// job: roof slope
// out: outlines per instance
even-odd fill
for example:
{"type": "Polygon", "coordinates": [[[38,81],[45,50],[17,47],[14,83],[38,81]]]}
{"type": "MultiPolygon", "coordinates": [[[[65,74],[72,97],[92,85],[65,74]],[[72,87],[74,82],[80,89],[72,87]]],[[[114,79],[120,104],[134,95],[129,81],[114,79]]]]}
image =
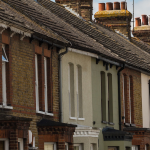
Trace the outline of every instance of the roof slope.
{"type": "MultiPolygon", "coordinates": [[[[18,29],[24,32],[23,34],[30,35],[40,35],[40,37],[42,37],[48,40],[54,41],[56,44],[56,41],[58,41],[62,43],[68,43],[68,41],[61,37],[57,34],[52,31],[51,32],[47,30],[43,27],[42,27],[38,24],[33,21],[24,15],[18,12],[7,4],[1,1],[0,2],[0,26],[4,27],[5,26],[10,28],[11,29],[15,28],[16,32],[18,29]]],[[[18,32],[19,34],[19,31],[18,32]]]]}
{"type": "Polygon", "coordinates": [[[117,34],[113,31],[108,29],[103,26],[102,26],[95,24],[86,22],[72,14],[61,6],[51,1],[47,0],[38,0],[39,3],[62,19],[70,24],[79,30],[86,34],[100,43],[105,47],[111,50],[112,52],[117,54],[117,55],[125,60],[127,64],[131,65],[146,71],[150,71],[150,55],[143,50],[138,47],[126,39],[117,34]]]}
{"type": "MultiPolygon", "coordinates": [[[[72,43],[72,47],[74,48],[81,49],[81,50],[95,53],[100,54],[100,55],[110,59],[119,61],[123,62],[124,60],[119,57],[114,53],[109,50],[109,49],[105,47],[89,36],[85,34],[76,28],[73,27],[73,26],[61,19],[61,17],[57,17],[53,12],[46,9],[42,6],[37,3],[33,0],[2,0],[6,2],[18,11],[22,13],[34,21],[42,26],[46,27],[47,30],[51,30],[55,32],[59,35],[70,41],[72,43]]],[[[57,4],[55,4],[62,8],[66,11],[65,9],[57,4]]]]}
{"type": "Polygon", "coordinates": [[[2,0],[7,2],[17,10],[23,13],[27,16],[31,18],[36,22],[52,30],[71,42],[72,43],[72,47],[91,52],[101,54],[101,56],[107,57],[110,59],[116,59],[119,61],[124,61],[129,65],[141,69],[145,71],[150,72],[150,54],[148,53],[144,50],[134,44],[121,36],[117,34],[113,31],[109,29],[99,25],[85,21],[75,15],[71,13],[62,6],[53,2],[49,0],[38,0],[38,4],[33,0],[2,0]],[[39,16],[38,13],[42,13],[39,16]]]}

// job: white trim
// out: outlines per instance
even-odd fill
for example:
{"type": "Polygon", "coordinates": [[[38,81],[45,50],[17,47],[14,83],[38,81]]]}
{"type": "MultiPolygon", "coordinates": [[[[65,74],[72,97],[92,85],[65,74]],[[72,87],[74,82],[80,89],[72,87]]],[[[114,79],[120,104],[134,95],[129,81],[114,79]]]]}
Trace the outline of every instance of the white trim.
{"type": "Polygon", "coordinates": [[[123,111],[124,115],[124,124],[125,122],[125,97],[124,92],[125,94],[124,83],[125,85],[124,80],[124,74],[123,76],[123,103],[124,113],[123,111]]]}
{"type": "Polygon", "coordinates": [[[44,73],[45,81],[45,85],[44,86],[46,87],[44,87],[45,101],[45,113],[48,113],[48,107],[47,94],[47,59],[48,58],[44,57],[44,73]]]}
{"type": "Polygon", "coordinates": [[[65,147],[66,145],[67,149],[64,150],[69,150],[68,145],[68,143],[65,143],[65,147]]]}
{"type": "Polygon", "coordinates": [[[76,120],[78,119],[75,117],[69,117],[69,119],[76,120]]]}
{"type": "Polygon", "coordinates": [[[0,138],[0,141],[4,141],[5,149],[5,150],[9,150],[9,139],[5,138],[0,138]]]}
{"type": "Polygon", "coordinates": [[[3,105],[4,107],[7,106],[7,101],[6,88],[6,63],[4,62],[2,62],[2,93],[3,105]]]}
{"type": "Polygon", "coordinates": [[[52,113],[46,113],[45,111],[45,115],[54,116],[54,114],[52,113]]]}
{"type": "Polygon", "coordinates": [[[54,145],[54,150],[57,150],[57,147],[55,142],[44,142],[44,146],[47,145],[54,145]]]}
{"type": "Polygon", "coordinates": [[[35,54],[35,88],[36,102],[36,111],[38,114],[39,110],[39,96],[38,83],[38,61],[37,54],[35,54]]]}
{"type": "Polygon", "coordinates": [[[68,50],[72,52],[78,53],[84,55],[85,55],[92,57],[97,58],[100,57],[96,54],[91,53],[89,52],[85,52],[81,50],[79,50],[72,48],[69,47],[68,50]]]}
{"type": "Polygon", "coordinates": [[[7,109],[13,109],[13,106],[0,105],[0,108],[7,109]]]}
{"type": "Polygon", "coordinates": [[[78,118],[78,120],[83,121],[86,119],[84,118],[78,118]]]}
{"type": "Polygon", "coordinates": [[[18,143],[20,143],[20,150],[24,150],[23,143],[23,139],[22,138],[18,138],[18,143]]]}

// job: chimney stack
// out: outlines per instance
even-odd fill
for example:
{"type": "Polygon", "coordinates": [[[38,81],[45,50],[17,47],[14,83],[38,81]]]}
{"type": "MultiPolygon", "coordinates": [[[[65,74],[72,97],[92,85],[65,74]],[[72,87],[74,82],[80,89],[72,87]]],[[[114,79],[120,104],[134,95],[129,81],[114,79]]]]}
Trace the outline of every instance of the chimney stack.
{"type": "Polygon", "coordinates": [[[106,10],[113,10],[113,3],[111,2],[107,2],[106,5],[106,10]]]}
{"type": "Polygon", "coordinates": [[[121,10],[125,10],[126,9],[127,11],[127,3],[124,1],[122,1],[121,4],[121,10]]]}
{"type": "Polygon", "coordinates": [[[114,2],[114,10],[120,10],[120,2],[114,2]]]}
{"type": "Polygon", "coordinates": [[[148,25],[148,16],[146,15],[142,15],[142,25],[148,25]]]}
{"type": "Polygon", "coordinates": [[[141,21],[140,17],[136,17],[138,18],[135,18],[135,27],[140,26],[141,26],[141,21]]]}
{"type": "Polygon", "coordinates": [[[105,3],[99,3],[99,11],[101,11],[105,10],[105,3]]]}

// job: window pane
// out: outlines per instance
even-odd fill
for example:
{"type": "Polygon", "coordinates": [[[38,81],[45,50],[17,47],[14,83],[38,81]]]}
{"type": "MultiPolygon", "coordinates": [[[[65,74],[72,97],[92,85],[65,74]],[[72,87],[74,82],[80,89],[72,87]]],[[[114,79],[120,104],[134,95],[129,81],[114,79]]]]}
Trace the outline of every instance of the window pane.
{"type": "Polygon", "coordinates": [[[0,150],[4,150],[4,141],[0,141],[0,150]]]}
{"type": "Polygon", "coordinates": [[[70,110],[70,115],[71,117],[75,117],[75,109],[74,105],[75,107],[74,102],[74,65],[70,63],[69,66],[69,96],[70,110]]]}
{"type": "Polygon", "coordinates": [[[100,120],[105,121],[106,121],[106,87],[105,76],[105,72],[101,72],[101,115],[102,119],[100,120]]]}
{"type": "Polygon", "coordinates": [[[44,144],[44,150],[54,150],[54,144],[44,144]]]}
{"type": "Polygon", "coordinates": [[[74,150],[79,150],[79,146],[74,146],[74,150]]]}
{"type": "Polygon", "coordinates": [[[78,116],[79,118],[83,118],[83,108],[82,105],[83,107],[82,102],[82,70],[81,66],[77,66],[77,95],[78,109],[78,116]]]}
{"type": "Polygon", "coordinates": [[[18,142],[18,150],[21,150],[20,146],[20,142],[18,142]]]}

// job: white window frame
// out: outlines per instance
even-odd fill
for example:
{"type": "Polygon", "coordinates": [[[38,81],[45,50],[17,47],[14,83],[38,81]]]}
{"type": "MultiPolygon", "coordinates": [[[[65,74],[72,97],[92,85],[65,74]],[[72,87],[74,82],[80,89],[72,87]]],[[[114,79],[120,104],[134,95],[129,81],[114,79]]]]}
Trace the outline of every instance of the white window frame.
{"type": "Polygon", "coordinates": [[[83,144],[74,144],[74,146],[78,146],[79,148],[79,150],[83,150],[82,145],[83,144]]]}
{"type": "Polygon", "coordinates": [[[5,44],[2,44],[2,50],[5,56],[6,60],[3,60],[2,58],[2,105],[0,105],[0,108],[9,109],[13,109],[13,107],[11,106],[7,106],[7,100],[6,85],[6,64],[8,61],[8,60],[5,50],[5,44]]]}
{"type": "Polygon", "coordinates": [[[23,142],[23,138],[18,138],[18,142],[20,143],[20,150],[24,150],[24,146],[23,148],[24,145],[23,142]]]}
{"type": "Polygon", "coordinates": [[[54,150],[57,150],[57,146],[55,142],[44,142],[44,145],[54,145],[54,150]]]}
{"type": "Polygon", "coordinates": [[[124,83],[125,85],[124,80],[124,74],[123,76],[123,102],[124,114],[124,124],[125,122],[125,94],[124,83]]]}
{"type": "Polygon", "coordinates": [[[35,88],[36,102],[36,112],[39,112],[39,96],[38,83],[38,61],[37,54],[35,54],[35,88]]]}
{"type": "Polygon", "coordinates": [[[136,145],[132,145],[132,150],[138,150],[138,146],[136,145]]]}
{"type": "MultiPolygon", "coordinates": [[[[65,143],[65,145],[67,148],[67,150],[69,150],[68,145],[68,143],[65,143]]],[[[65,148],[65,150],[66,150],[66,149],[65,148]]]]}
{"type": "Polygon", "coordinates": [[[9,139],[5,138],[0,138],[0,141],[4,141],[5,150],[8,150],[9,148],[9,139]]]}
{"type": "MultiPolygon", "coordinates": [[[[45,80],[45,89],[44,87],[45,95],[46,95],[45,98],[45,112],[41,111],[39,111],[39,92],[38,87],[39,89],[38,82],[38,58],[36,53],[35,56],[35,88],[36,102],[36,113],[42,114],[45,115],[54,116],[54,114],[52,113],[48,113],[47,97],[47,96],[46,92],[47,94],[47,79],[46,77],[45,80]]],[[[44,56],[44,73],[47,78],[47,63],[47,62],[44,56]]]]}
{"type": "Polygon", "coordinates": [[[47,59],[48,58],[44,57],[44,76],[45,80],[44,87],[45,101],[45,113],[48,113],[48,107],[47,94],[47,59]]]}
{"type": "Polygon", "coordinates": [[[131,108],[132,110],[131,105],[131,93],[130,88],[131,84],[130,86],[130,80],[131,80],[129,76],[129,102],[130,114],[130,125],[132,123],[131,118],[131,110],[132,112],[131,108]]]}
{"type": "Polygon", "coordinates": [[[94,145],[92,144],[90,144],[90,150],[94,150],[94,145]]]}

